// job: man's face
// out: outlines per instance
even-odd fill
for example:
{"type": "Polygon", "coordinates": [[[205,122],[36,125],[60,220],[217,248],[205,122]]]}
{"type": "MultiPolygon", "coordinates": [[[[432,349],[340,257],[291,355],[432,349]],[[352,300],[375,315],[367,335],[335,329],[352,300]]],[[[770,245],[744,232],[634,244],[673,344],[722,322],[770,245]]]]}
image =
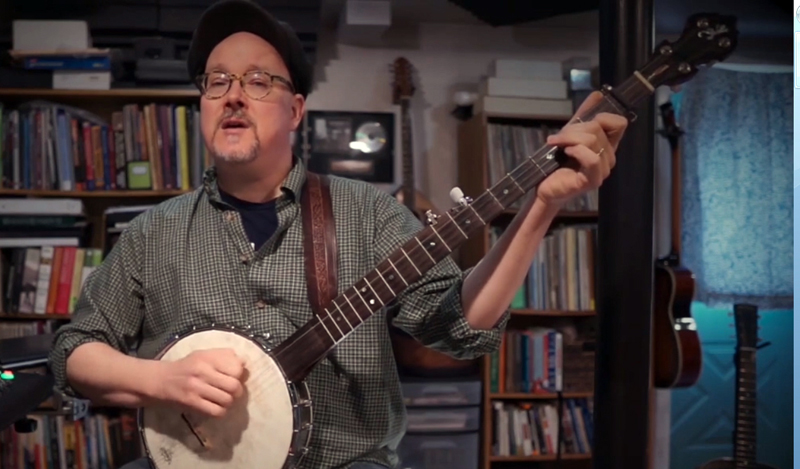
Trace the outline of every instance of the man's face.
{"type": "MultiPolygon", "coordinates": [[[[228,92],[223,97],[215,99],[200,98],[201,126],[206,144],[216,159],[226,162],[249,162],[262,155],[288,147],[291,132],[298,126],[304,110],[304,101],[301,95],[293,95],[289,88],[277,80],[273,82],[271,90],[267,96],[258,100],[252,98],[244,92],[241,82],[234,80],[228,92]]],[[[242,32],[231,35],[216,46],[208,58],[205,72],[224,72],[240,76],[250,71],[262,71],[291,80],[284,62],[274,47],[256,35],[242,32]]]]}

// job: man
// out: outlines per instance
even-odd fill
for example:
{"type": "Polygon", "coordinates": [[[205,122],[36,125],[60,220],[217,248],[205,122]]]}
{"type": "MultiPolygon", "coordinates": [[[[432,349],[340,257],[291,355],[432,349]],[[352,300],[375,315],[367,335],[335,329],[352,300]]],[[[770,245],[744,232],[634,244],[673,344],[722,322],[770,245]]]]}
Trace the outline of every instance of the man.
{"type": "MultiPolygon", "coordinates": [[[[221,415],[242,392],[243,362],[229,350],[202,351],[172,363],[151,360],[175,333],[213,322],[251,327],[257,333],[270,332],[277,344],[314,316],[306,296],[299,195],[305,180],[304,165],[291,154],[290,134],[302,120],[312,77],[296,36],[251,2],[235,0],[214,4],[201,19],[192,42],[188,64],[203,93],[200,101],[202,135],[214,158],[214,169],[207,172],[202,189],[164,202],[133,221],[104,262],[86,281],[72,322],[59,329],[50,360],[58,385],[66,392],[112,406],[176,405],[214,416],[221,415]],[[137,357],[125,353],[136,345],[137,357]]],[[[551,220],[568,199],[600,185],[614,165],[616,148],[627,122],[619,116],[599,115],[593,122],[570,125],[548,142],[562,147],[582,165],[579,171],[560,169],[541,184],[502,237],[478,266],[462,273],[448,257],[400,296],[393,310],[396,324],[425,344],[460,358],[476,357],[497,349],[507,317],[507,308],[522,282],[551,220]]],[[[306,378],[315,402],[311,448],[303,468],[392,468],[397,462],[395,451],[406,421],[383,311],[370,319],[336,348],[336,367],[325,359],[306,378]]],[[[337,230],[340,291],[348,287],[421,228],[421,224],[391,196],[365,183],[333,177],[330,184],[337,230]]],[[[597,94],[584,103],[584,109],[598,101],[597,94]]],[[[143,460],[128,467],[147,467],[143,460]]]]}

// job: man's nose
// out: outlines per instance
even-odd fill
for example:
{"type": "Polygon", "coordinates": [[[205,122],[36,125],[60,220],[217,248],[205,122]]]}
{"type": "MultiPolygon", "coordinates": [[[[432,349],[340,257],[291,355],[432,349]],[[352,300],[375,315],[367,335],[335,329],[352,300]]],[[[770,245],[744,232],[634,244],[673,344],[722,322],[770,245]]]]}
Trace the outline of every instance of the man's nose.
{"type": "Polygon", "coordinates": [[[229,105],[236,107],[244,106],[244,94],[240,80],[233,80],[230,88],[226,96],[229,105]]]}

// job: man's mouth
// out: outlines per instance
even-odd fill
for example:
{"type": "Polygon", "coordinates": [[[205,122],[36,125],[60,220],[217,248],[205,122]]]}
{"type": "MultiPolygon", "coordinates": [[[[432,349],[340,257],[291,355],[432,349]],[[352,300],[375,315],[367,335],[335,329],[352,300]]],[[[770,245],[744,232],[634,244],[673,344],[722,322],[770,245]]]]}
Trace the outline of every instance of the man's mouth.
{"type": "Polygon", "coordinates": [[[246,121],[239,119],[234,118],[230,118],[223,121],[220,127],[224,130],[235,129],[245,129],[249,126],[246,121]]]}

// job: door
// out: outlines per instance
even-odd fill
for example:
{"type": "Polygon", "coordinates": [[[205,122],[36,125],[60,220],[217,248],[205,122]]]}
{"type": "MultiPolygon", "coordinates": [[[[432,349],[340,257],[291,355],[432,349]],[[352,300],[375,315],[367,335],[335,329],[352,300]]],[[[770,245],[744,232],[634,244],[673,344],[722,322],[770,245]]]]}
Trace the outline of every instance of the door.
{"type": "MultiPolygon", "coordinates": [[[[671,393],[670,469],[692,469],[711,459],[732,455],[732,437],[734,413],[734,390],[735,374],[733,362],[736,341],[733,320],[729,310],[708,308],[700,303],[694,303],[692,313],[697,322],[703,348],[703,368],[701,378],[693,388],[675,389],[671,393]]],[[[790,469],[792,465],[793,443],[793,344],[793,312],[789,310],[763,311],[759,313],[759,337],[762,342],[770,341],[771,345],[758,351],[757,360],[757,413],[758,460],[773,465],[778,469],[790,469]]]]}

